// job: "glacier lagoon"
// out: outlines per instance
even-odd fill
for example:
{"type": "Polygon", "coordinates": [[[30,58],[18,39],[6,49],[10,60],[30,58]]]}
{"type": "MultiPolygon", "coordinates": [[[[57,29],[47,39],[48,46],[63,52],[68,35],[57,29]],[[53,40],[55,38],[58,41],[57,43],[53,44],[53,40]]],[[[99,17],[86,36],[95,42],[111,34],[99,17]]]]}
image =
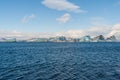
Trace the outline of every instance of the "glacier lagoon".
{"type": "Polygon", "coordinates": [[[120,43],[116,42],[117,43],[110,42],[108,43],[103,42],[99,43],[0,43],[0,80],[119,80],[120,78],[120,43]]]}

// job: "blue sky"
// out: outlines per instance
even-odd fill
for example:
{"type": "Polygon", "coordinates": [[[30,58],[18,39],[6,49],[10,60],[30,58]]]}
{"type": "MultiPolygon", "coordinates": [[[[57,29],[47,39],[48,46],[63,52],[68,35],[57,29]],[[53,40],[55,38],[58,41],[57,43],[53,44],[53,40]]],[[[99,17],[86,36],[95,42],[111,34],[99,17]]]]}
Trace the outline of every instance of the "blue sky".
{"type": "Polygon", "coordinates": [[[120,23],[120,17],[119,19],[120,11],[120,0],[0,0],[0,30],[11,31],[30,32],[59,32],[73,30],[83,30],[90,29],[93,27],[98,26],[102,26],[103,29],[106,26],[110,26],[110,29],[112,25],[114,25],[120,23]]]}

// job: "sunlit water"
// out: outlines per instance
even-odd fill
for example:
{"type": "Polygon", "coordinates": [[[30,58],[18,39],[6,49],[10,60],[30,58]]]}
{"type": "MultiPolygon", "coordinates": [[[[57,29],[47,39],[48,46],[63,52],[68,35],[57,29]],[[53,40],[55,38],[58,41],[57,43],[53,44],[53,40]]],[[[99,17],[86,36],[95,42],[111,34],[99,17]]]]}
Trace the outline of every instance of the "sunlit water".
{"type": "Polygon", "coordinates": [[[120,43],[0,43],[0,80],[120,80],[120,43]]]}

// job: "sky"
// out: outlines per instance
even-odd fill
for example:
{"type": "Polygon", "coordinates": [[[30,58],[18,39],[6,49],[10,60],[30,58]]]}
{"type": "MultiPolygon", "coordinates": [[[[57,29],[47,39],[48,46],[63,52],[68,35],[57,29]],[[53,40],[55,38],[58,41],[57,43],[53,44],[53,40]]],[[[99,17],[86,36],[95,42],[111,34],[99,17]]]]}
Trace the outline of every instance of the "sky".
{"type": "Polygon", "coordinates": [[[16,37],[25,36],[23,37],[30,36],[31,34],[32,37],[36,35],[40,37],[47,36],[57,36],[61,35],[66,36],[78,37],[86,35],[98,35],[102,34],[108,36],[108,35],[112,35],[116,33],[120,32],[120,16],[119,18],[120,12],[120,0],[0,0],[0,37],[5,37],[3,36],[12,37],[10,36],[16,37]]]}

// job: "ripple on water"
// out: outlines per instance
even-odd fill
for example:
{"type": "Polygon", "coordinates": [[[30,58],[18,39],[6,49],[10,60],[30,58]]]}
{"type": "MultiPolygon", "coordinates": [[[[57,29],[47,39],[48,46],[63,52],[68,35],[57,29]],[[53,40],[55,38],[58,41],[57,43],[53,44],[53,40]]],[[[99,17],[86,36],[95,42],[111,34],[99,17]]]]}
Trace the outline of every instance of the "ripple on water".
{"type": "Polygon", "coordinates": [[[0,71],[0,80],[119,80],[120,78],[120,53],[119,55],[120,49],[120,44],[116,43],[0,43],[3,45],[0,45],[0,71]]]}

